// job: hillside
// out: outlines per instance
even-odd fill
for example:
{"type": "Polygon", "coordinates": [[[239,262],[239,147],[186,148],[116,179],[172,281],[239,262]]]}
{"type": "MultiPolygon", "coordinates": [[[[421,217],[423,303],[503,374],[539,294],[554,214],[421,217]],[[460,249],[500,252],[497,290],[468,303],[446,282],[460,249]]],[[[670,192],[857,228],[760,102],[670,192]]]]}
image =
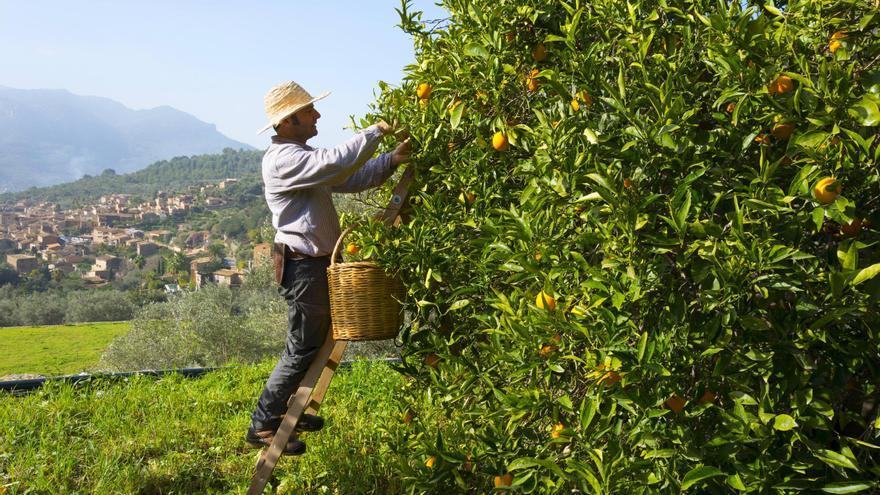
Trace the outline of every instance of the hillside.
{"type": "Polygon", "coordinates": [[[91,202],[106,194],[133,194],[151,197],[158,191],[174,191],[192,185],[216,181],[232,177],[258,176],[262,152],[258,151],[234,150],[227,148],[222,153],[196,156],[183,156],[157,162],[139,171],[126,174],[116,174],[112,169],[96,176],[88,176],[72,182],[41,188],[34,188],[15,193],[0,194],[0,203],[24,199],[57,202],[63,207],[91,202]]]}
{"type": "Polygon", "coordinates": [[[156,161],[184,155],[195,155],[219,152],[226,148],[239,149],[253,149],[219,133],[214,125],[199,120],[191,115],[167,106],[144,110],[134,110],[107,98],[76,95],[64,90],[19,90],[0,86],[0,191],[19,191],[32,186],[45,186],[75,180],[86,175],[96,175],[109,168],[121,173],[131,172],[156,161]]]}

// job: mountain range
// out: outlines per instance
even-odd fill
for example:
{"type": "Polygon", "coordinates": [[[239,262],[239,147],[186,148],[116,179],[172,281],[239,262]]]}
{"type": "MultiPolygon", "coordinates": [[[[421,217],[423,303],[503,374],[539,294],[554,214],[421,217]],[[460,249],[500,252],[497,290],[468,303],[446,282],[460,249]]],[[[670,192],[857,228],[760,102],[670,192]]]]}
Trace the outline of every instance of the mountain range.
{"type": "Polygon", "coordinates": [[[35,186],[44,186],[76,180],[86,175],[97,175],[110,168],[118,173],[132,172],[154,162],[172,157],[220,152],[226,148],[252,150],[251,146],[231,139],[218,132],[214,125],[202,121],[191,115],[168,106],[144,110],[134,110],[108,98],[75,95],[65,90],[22,90],[0,86],[0,192],[16,191],[35,186]]]}

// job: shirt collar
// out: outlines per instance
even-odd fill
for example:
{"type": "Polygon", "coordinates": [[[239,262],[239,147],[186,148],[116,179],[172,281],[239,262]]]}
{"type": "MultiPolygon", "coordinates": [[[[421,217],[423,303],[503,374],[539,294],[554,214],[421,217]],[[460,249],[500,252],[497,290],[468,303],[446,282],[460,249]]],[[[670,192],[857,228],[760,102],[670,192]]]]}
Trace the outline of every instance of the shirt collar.
{"type": "Polygon", "coordinates": [[[294,144],[302,147],[308,149],[312,149],[309,145],[302,143],[296,141],[288,138],[281,137],[277,135],[271,137],[272,144],[294,144]]]}

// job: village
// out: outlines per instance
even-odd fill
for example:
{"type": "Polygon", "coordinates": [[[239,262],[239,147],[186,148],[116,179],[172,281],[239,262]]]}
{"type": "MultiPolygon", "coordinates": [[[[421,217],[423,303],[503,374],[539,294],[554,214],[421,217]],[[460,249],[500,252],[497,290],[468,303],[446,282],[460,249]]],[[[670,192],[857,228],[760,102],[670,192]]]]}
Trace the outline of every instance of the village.
{"type": "MultiPolygon", "coordinates": [[[[179,194],[157,192],[152,200],[135,204],[131,194],[116,194],[101,196],[97,203],[66,210],[55,203],[23,200],[10,204],[0,204],[0,253],[6,253],[1,259],[20,276],[28,276],[35,270],[45,269],[55,277],[76,276],[86,283],[86,288],[99,288],[131,270],[149,264],[155,266],[160,262],[163,252],[177,253],[189,261],[189,286],[198,289],[209,283],[232,287],[240,286],[246,266],[227,258],[218,259],[209,252],[209,245],[216,240],[209,231],[189,231],[181,221],[190,213],[222,208],[226,202],[218,193],[239,179],[229,178],[216,183],[203,185],[179,194]],[[174,220],[177,230],[160,229],[143,230],[136,227],[169,220],[174,220]]],[[[270,244],[254,245],[254,261],[269,257],[270,244]]],[[[165,292],[173,293],[180,289],[175,277],[168,277],[165,292]]]]}

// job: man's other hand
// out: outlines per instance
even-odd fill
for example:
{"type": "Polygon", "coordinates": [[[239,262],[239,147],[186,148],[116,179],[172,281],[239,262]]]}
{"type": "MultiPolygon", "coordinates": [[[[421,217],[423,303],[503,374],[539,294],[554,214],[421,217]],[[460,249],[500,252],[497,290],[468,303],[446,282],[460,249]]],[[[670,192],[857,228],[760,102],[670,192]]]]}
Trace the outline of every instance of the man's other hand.
{"type": "Polygon", "coordinates": [[[409,137],[402,142],[392,151],[391,155],[392,165],[396,167],[403,163],[407,163],[411,159],[411,155],[412,151],[411,145],[409,137]]]}

